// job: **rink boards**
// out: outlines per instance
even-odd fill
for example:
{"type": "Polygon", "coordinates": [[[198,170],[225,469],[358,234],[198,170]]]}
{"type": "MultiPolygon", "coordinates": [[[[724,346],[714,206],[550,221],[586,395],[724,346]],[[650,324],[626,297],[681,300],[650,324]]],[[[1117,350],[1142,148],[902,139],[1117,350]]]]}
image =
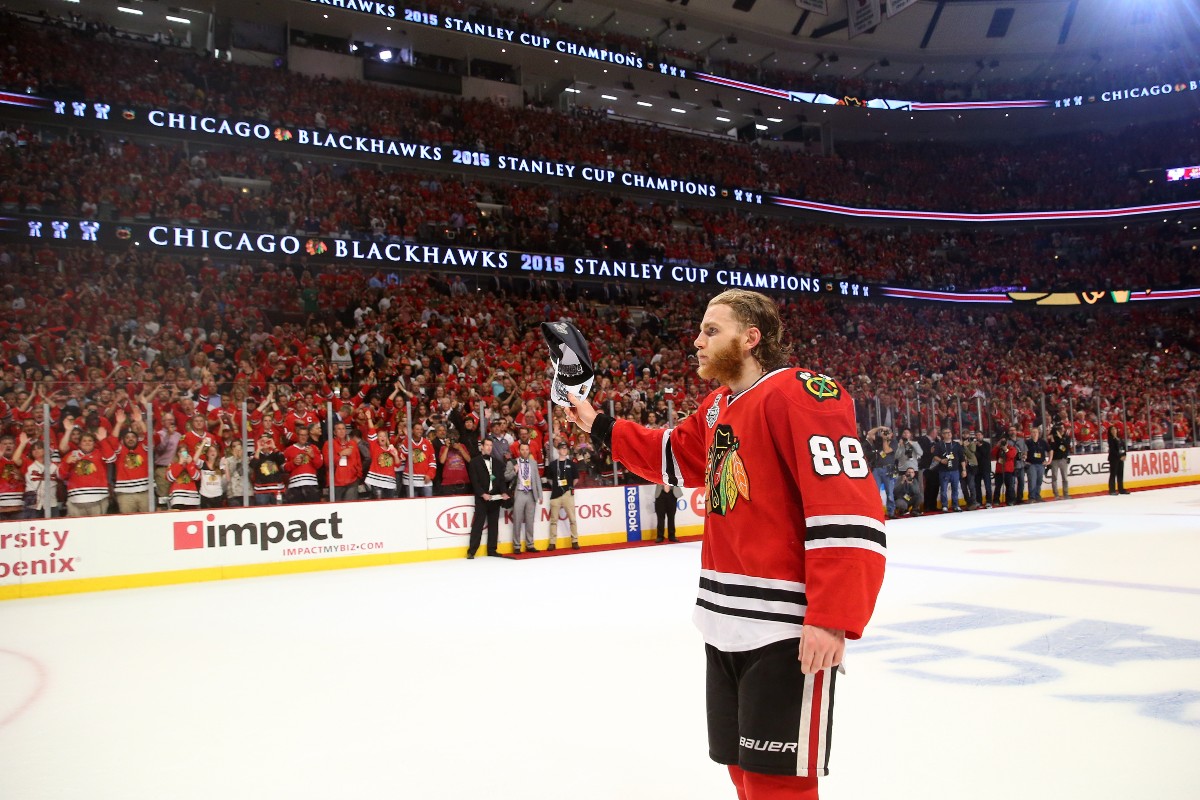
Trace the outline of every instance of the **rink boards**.
{"type": "MultiPolygon", "coordinates": [[[[474,513],[473,496],[448,497],[177,511],[140,515],[25,520],[0,523],[0,599],[411,562],[464,556],[474,513]]],[[[575,490],[579,538],[583,545],[611,544],[655,537],[654,486],[625,486],[575,490]]],[[[703,491],[687,489],[677,503],[677,527],[682,536],[702,533],[703,491]]],[[[547,492],[539,509],[534,532],[539,547],[546,545],[550,523],[547,492]]],[[[500,520],[500,552],[511,552],[512,511],[503,509],[500,520]]],[[[570,544],[570,530],[563,513],[556,530],[560,544],[570,544]]]]}
{"type": "MultiPolygon", "coordinates": [[[[474,513],[473,497],[449,497],[167,512],[145,515],[0,522],[0,600],[37,596],[463,557],[474,513]]],[[[576,490],[576,505],[580,540],[585,546],[654,539],[654,486],[627,486],[576,490]]],[[[1130,452],[1126,463],[1125,485],[1133,490],[1200,482],[1200,448],[1130,452]]],[[[1108,465],[1103,453],[1071,457],[1069,480],[1072,496],[1107,491],[1108,465]]],[[[679,535],[696,535],[703,531],[704,491],[688,488],[676,504],[679,535]]],[[[545,502],[539,507],[534,536],[541,548],[549,533],[549,512],[545,502]]],[[[510,551],[512,512],[505,510],[500,521],[501,553],[510,551]]],[[[558,542],[569,542],[569,528],[564,519],[558,523],[558,542]]],[[[1048,474],[1041,493],[1050,495],[1048,474]]]]}

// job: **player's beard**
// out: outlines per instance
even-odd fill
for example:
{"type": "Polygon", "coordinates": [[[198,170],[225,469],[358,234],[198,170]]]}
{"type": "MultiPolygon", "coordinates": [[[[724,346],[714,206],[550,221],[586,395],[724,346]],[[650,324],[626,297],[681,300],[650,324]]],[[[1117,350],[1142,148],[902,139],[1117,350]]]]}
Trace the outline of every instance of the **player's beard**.
{"type": "Polygon", "coordinates": [[[706,353],[707,360],[699,366],[698,373],[701,378],[717,381],[720,385],[727,386],[735,382],[741,377],[744,364],[744,358],[736,341],[730,341],[728,345],[718,350],[712,350],[706,353]]]}

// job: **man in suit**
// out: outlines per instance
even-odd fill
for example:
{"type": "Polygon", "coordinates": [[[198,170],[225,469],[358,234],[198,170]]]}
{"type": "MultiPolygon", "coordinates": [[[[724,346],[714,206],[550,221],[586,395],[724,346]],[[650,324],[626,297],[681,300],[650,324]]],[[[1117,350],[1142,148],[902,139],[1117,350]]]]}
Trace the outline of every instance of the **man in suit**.
{"type": "Polygon", "coordinates": [[[484,439],[480,446],[479,453],[468,463],[468,472],[475,497],[475,509],[467,553],[467,559],[473,559],[480,544],[485,522],[488,530],[487,556],[497,556],[499,516],[502,501],[510,496],[504,491],[504,469],[493,456],[491,439],[484,439]]]}
{"type": "Polygon", "coordinates": [[[536,461],[532,458],[530,443],[520,442],[517,459],[510,464],[512,475],[509,485],[509,491],[514,500],[513,507],[513,554],[521,553],[522,531],[524,534],[525,552],[537,552],[534,546],[534,526],[536,511],[542,500],[541,478],[536,461]]]}
{"type": "Polygon", "coordinates": [[[655,507],[657,522],[657,535],[656,542],[664,542],[664,523],[670,542],[677,542],[675,520],[677,508],[677,500],[682,497],[682,488],[675,486],[655,485],[655,507]]]}

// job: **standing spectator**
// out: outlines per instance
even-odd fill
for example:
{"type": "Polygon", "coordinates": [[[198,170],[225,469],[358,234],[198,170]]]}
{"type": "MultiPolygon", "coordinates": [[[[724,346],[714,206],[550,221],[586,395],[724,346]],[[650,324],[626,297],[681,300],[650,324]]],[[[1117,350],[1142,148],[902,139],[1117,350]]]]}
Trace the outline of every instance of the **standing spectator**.
{"type": "Polygon", "coordinates": [[[509,467],[512,471],[512,477],[509,486],[509,492],[513,498],[513,520],[512,541],[514,554],[521,552],[522,534],[524,535],[524,549],[526,553],[536,552],[534,527],[537,508],[542,502],[543,493],[540,474],[537,463],[531,455],[529,442],[522,442],[519,447],[517,459],[509,467]]]}
{"type": "Polygon", "coordinates": [[[1053,496],[1057,499],[1069,499],[1069,484],[1068,480],[1070,456],[1072,448],[1072,439],[1061,422],[1055,422],[1047,440],[1050,451],[1050,473],[1053,496]]]}
{"type": "Polygon", "coordinates": [[[909,514],[913,516],[920,516],[923,512],[923,499],[920,485],[915,468],[909,466],[900,476],[894,490],[895,516],[900,517],[909,514]]]}
{"type": "MultiPolygon", "coordinates": [[[[398,464],[399,475],[405,488],[411,484],[414,497],[432,497],[433,481],[436,475],[437,463],[432,443],[424,437],[424,426],[415,420],[412,424],[412,438],[407,438],[399,450],[400,460],[398,464]],[[410,452],[412,473],[410,478],[409,471],[410,452]]],[[[406,491],[403,496],[408,496],[406,491]]]]}
{"type": "Polygon", "coordinates": [[[198,487],[201,508],[219,508],[225,506],[225,478],[217,448],[213,447],[206,450],[204,460],[199,466],[200,477],[198,487]]]}
{"type": "Polygon", "coordinates": [[[1005,505],[1014,505],[1015,480],[1014,471],[1016,462],[1017,450],[1005,435],[1001,435],[992,449],[991,456],[995,463],[995,483],[992,496],[992,506],[998,505],[1002,488],[1003,489],[1005,505]]]}
{"type": "Polygon", "coordinates": [[[155,463],[154,476],[157,496],[159,505],[166,506],[169,498],[169,484],[166,478],[167,469],[175,460],[176,453],[182,439],[182,435],[177,429],[177,422],[173,413],[168,412],[162,415],[162,424],[155,434],[154,465],[155,463]]]}
{"type": "Polygon", "coordinates": [[[256,506],[280,504],[285,490],[285,459],[283,454],[277,451],[274,437],[265,433],[258,439],[258,449],[249,461],[250,479],[254,491],[252,503],[256,506]]]}
{"type": "Polygon", "coordinates": [[[1030,437],[1026,443],[1029,483],[1029,501],[1038,503],[1042,502],[1042,491],[1046,467],[1049,461],[1050,453],[1046,441],[1041,438],[1041,426],[1033,426],[1030,437]]]}
{"type": "Polygon", "coordinates": [[[486,438],[482,443],[480,453],[470,461],[469,469],[471,486],[475,497],[475,506],[466,559],[474,559],[482,539],[483,527],[487,526],[487,540],[486,555],[499,557],[498,548],[499,514],[502,501],[509,497],[504,488],[504,473],[493,453],[493,442],[486,438]]]}
{"type": "Polygon", "coordinates": [[[557,529],[560,513],[565,512],[569,526],[572,549],[579,550],[579,541],[577,517],[573,489],[578,476],[578,467],[570,455],[569,444],[565,441],[560,441],[557,448],[558,458],[546,471],[550,486],[549,515],[549,537],[548,550],[556,550],[557,529]]]}
{"type": "Polygon", "coordinates": [[[244,478],[242,466],[243,446],[241,439],[235,439],[230,445],[221,461],[221,467],[224,477],[224,483],[226,495],[226,506],[231,507],[240,507],[244,505],[244,478]]]}
{"type": "Polygon", "coordinates": [[[339,421],[334,424],[333,437],[326,445],[324,455],[327,464],[332,463],[334,467],[334,500],[340,502],[356,501],[358,497],[358,486],[363,476],[362,458],[357,444],[350,439],[346,423],[339,421]]]}
{"type": "MultiPolygon", "coordinates": [[[[105,459],[107,464],[115,465],[115,475],[114,488],[119,512],[123,514],[144,513],[149,512],[149,454],[145,443],[139,437],[133,427],[126,427],[119,441],[112,439],[106,440],[105,459]]],[[[118,428],[124,425],[125,419],[124,412],[119,411],[117,415],[118,428]]]]}
{"type": "Polygon", "coordinates": [[[28,443],[27,437],[22,436],[22,441],[18,447],[15,436],[9,434],[0,435],[0,521],[19,519],[24,511],[24,490],[25,480],[21,469],[24,452],[28,443]]]}
{"type": "MultiPolygon", "coordinates": [[[[44,518],[46,508],[55,509],[56,505],[58,471],[60,464],[58,453],[53,453],[48,478],[46,476],[45,453],[45,445],[42,440],[30,440],[28,457],[24,461],[24,507],[23,518],[28,519],[44,518]]],[[[29,440],[23,430],[21,436],[29,440]]],[[[61,512],[54,510],[55,515],[61,512]]]]}
{"type": "Polygon", "coordinates": [[[185,448],[180,448],[177,453],[176,460],[167,469],[167,479],[169,486],[169,507],[173,510],[189,508],[194,508],[200,505],[201,500],[198,488],[201,476],[200,470],[191,456],[190,451],[185,448]]]}
{"type": "Polygon", "coordinates": [[[670,542],[677,542],[676,529],[677,500],[682,497],[682,489],[677,486],[659,485],[655,485],[656,541],[660,543],[664,541],[664,528],[670,542]]]}
{"type": "Polygon", "coordinates": [[[941,433],[941,441],[933,446],[933,457],[939,476],[939,495],[943,500],[945,511],[960,512],[959,499],[962,478],[966,475],[965,460],[961,443],[952,440],[952,431],[948,428],[944,428],[941,433]]]}
{"type": "Polygon", "coordinates": [[[293,431],[294,443],[288,446],[283,453],[287,478],[286,503],[291,504],[320,502],[320,491],[318,479],[318,472],[324,463],[320,448],[309,440],[310,428],[308,424],[298,423],[293,431]]]}
{"type": "MultiPolygon", "coordinates": [[[[439,453],[439,460],[442,470],[441,495],[446,496],[461,494],[473,489],[473,480],[469,473],[468,465],[475,461],[470,457],[468,448],[460,441],[458,430],[452,429],[448,433],[439,453]]],[[[503,467],[499,471],[503,476],[503,467]]]]}
{"type": "Polygon", "coordinates": [[[1120,437],[1115,426],[1109,426],[1107,436],[1108,452],[1107,456],[1109,473],[1108,489],[1108,495],[1129,494],[1124,485],[1124,469],[1127,452],[1126,442],[1120,437]]]}
{"type": "Polygon", "coordinates": [[[102,430],[98,433],[84,432],[81,436],[78,449],[74,450],[61,462],[59,473],[67,488],[67,517],[101,516],[109,498],[109,487],[106,467],[102,454],[97,447],[97,437],[105,435],[102,430]]]}

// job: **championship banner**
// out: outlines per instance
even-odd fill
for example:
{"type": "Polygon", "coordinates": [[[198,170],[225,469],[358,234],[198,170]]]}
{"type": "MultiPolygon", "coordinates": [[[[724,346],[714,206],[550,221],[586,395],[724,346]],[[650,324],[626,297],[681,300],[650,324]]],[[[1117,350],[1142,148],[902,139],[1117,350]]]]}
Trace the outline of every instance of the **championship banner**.
{"type": "Polygon", "coordinates": [[[802,10],[809,11],[824,15],[828,15],[828,0],[795,0],[796,6],[802,10]]]}
{"type": "Polygon", "coordinates": [[[898,14],[916,2],[916,0],[887,0],[887,10],[886,15],[890,18],[898,14]]]}
{"type": "Polygon", "coordinates": [[[881,13],[880,0],[847,0],[847,10],[849,37],[853,38],[877,26],[881,20],[881,13]]]}

